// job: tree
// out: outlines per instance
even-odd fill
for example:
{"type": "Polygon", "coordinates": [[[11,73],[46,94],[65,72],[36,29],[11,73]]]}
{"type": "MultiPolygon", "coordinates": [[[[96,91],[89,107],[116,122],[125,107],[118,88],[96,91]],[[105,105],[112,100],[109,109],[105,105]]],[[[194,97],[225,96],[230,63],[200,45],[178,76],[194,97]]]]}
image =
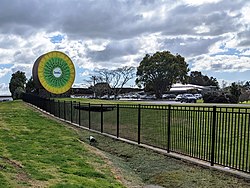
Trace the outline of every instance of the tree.
{"type": "Polygon", "coordinates": [[[147,53],[141,62],[139,66],[137,69],[136,77],[137,75],[136,83],[139,87],[144,86],[144,88],[151,88],[155,93],[157,98],[161,98],[163,92],[170,89],[172,85],[173,84],[177,82],[185,82],[187,78],[187,72],[189,71],[188,66],[188,65],[185,61],[184,57],[181,56],[177,54],[178,55],[173,55],[168,51],[164,51],[160,52],[157,52],[151,56],[147,53]]]}
{"type": "Polygon", "coordinates": [[[197,71],[192,71],[190,74],[188,83],[196,85],[207,86],[217,86],[215,87],[219,88],[219,84],[216,78],[212,77],[209,78],[207,75],[203,75],[201,72],[197,71]]]}
{"type": "Polygon", "coordinates": [[[25,89],[27,94],[28,93],[35,91],[35,84],[32,76],[27,82],[26,85],[25,89]]]}
{"type": "Polygon", "coordinates": [[[125,66],[121,68],[117,68],[113,73],[113,76],[111,84],[112,89],[113,87],[113,92],[115,96],[119,95],[124,86],[127,82],[135,77],[135,68],[131,66],[125,66]]]}
{"type": "MultiPolygon", "coordinates": [[[[94,76],[93,74],[87,82],[92,83],[93,83],[94,86],[97,84],[98,84],[98,93],[107,93],[107,89],[106,85],[104,84],[108,84],[110,88],[110,90],[108,91],[112,92],[107,94],[114,94],[115,96],[119,95],[122,89],[127,82],[135,77],[135,68],[130,66],[123,66],[125,67],[118,68],[114,70],[104,69],[99,69],[95,71],[94,76]],[[101,88],[105,89],[106,91],[100,91],[101,88]],[[106,87],[99,87],[100,84],[106,87]]],[[[94,87],[92,86],[91,88],[92,88],[95,94],[96,87],[94,87]]]]}
{"type": "Polygon", "coordinates": [[[243,86],[244,88],[249,89],[250,87],[250,81],[246,81],[244,85],[243,86]]]}
{"type": "Polygon", "coordinates": [[[21,87],[17,87],[14,92],[12,96],[13,99],[21,99],[23,95],[24,92],[25,94],[25,90],[21,87]]]}
{"type": "Polygon", "coordinates": [[[18,71],[14,73],[13,72],[9,85],[9,89],[12,95],[13,100],[21,98],[21,93],[24,92],[25,92],[25,84],[27,79],[24,72],[18,71]]]}
{"type": "Polygon", "coordinates": [[[240,85],[239,85],[234,82],[234,84],[233,82],[231,86],[230,87],[230,91],[231,95],[235,96],[238,103],[239,99],[239,98],[241,94],[241,89],[240,85]]]}

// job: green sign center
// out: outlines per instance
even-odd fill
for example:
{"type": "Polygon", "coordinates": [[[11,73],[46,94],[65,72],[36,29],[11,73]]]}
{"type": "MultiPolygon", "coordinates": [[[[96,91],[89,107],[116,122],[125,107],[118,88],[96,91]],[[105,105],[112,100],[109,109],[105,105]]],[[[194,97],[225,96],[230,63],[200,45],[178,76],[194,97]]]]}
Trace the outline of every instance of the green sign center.
{"type": "Polygon", "coordinates": [[[61,58],[53,57],[55,58],[51,58],[45,63],[44,72],[44,76],[46,81],[50,86],[58,88],[62,87],[66,85],[70,78],[70,68],[66,62],[61,58]]]}

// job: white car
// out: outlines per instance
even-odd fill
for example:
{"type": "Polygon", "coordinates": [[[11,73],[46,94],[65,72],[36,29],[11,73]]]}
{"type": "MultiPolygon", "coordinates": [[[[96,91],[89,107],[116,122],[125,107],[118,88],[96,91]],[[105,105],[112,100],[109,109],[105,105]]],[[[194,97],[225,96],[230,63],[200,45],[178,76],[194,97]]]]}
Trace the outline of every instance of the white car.
{"type": "Polygon", "coordinates": [[[197,99],[202,99],[202,95],[200,94],[194,94],[194,97],[197,99]]]}
{"type": "Polygon", "coordinates": [[[181,102],[192,103],[196,103],[197,100],[195,96],[191,94],[183,94],[181,101],[181,102]]]}
{"type": "Polygon", "coordinates": [[[175,99],[178,101],[181,101],[183,95],[182,94],[178,94],[175,99]]]}

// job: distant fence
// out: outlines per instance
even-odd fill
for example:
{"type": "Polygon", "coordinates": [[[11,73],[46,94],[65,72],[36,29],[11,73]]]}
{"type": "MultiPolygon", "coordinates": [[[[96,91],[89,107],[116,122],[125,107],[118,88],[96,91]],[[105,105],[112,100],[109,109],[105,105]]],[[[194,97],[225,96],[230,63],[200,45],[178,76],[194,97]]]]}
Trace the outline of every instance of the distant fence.
{"type": "Polygon", "coordinates": [[[248,173],[250,173],[250,108],[232,107],[200,106],[150,105],[130,104],[132,105],[116,104],[94,104],[71,101],[63,101],[41,98],[33,95],[25,94],[23,100],[36,106],[46,111],[55,116],[87,128],[118,137],[145,144],[166,150],[168,152],[173,152],[177,153],[209,162],[212,166],[216,164],[248,173]]]}

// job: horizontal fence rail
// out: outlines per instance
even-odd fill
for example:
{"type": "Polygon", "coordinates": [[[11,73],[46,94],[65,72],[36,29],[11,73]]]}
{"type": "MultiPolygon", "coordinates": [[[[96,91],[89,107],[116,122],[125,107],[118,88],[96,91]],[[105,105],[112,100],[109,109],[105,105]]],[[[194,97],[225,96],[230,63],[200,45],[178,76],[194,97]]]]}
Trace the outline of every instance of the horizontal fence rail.
{"type": "Polygon", "coordinates": [[[102,133],[106,133],[115,136],[137,142],[139,144],[145,144],[166,150],[168,152],[173,152],[209,162],[212,166],[216,164],[248,173],[250,173],[250,108],[205,106],[183,106],[165,105],[105,104],[96,104],[84,103],[73,101],[65,101],[41,98],[30,94],[24,94],[23,100],[36,106],[46,111],[55,116],[79,125],[102,133]]]}

